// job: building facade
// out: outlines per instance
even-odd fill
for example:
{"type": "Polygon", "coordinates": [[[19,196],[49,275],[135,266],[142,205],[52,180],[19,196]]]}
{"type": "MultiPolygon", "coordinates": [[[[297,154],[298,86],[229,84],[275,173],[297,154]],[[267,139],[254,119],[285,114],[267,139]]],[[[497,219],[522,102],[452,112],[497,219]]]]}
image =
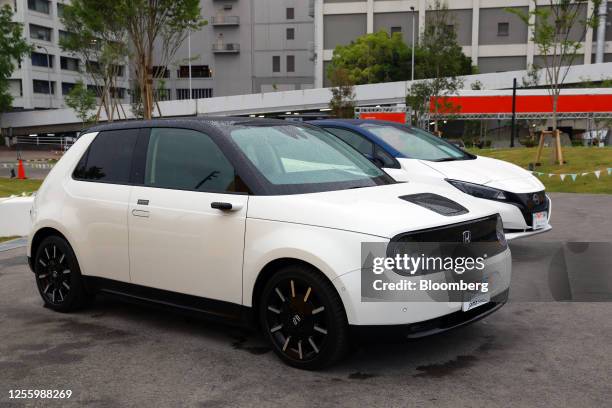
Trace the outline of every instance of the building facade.
{"type": "MultiPolygon", "coordinates": [[[[481,73],[499,72],[528,69],[532,64],[541,65],[542,61],[533,42],[530,28],[517,16],[507,11],[507,8],[516,8],[526,12],[537,6],[532,0],[447,0],[452,25],[456,32],[458,41],[466,55],[470,56],[481,73]]],[[[358,36],[383,30],[390,32],[400,32],[407,44],[412,44],[414,27],[414,36],[416,41],[430,11],[433,0],[314,0],[316,54],[315,77],[315,86],[328,86],[325,72],[336,46],[348,44],[358,36]]],[[[589,28],[586,33],[580,55],[574,63],[587,64],[595,62],[594,56],[597,40],[597,31],[589,28]]],[[[605,41],[603,52],[603,62],[612,61],[612,30],[603,25],[605,41]]],[[[593,2],[585,0],[579,11],[584,15],[593,13],[593,2]]],[[[582,32],[578,27],[569,35],[577,39],[581,36],[582,32]]],[[[610,23],[612,16],[609,1],[606,14],[610,23]]],[[[537,7],[544,7],[547,1],[539,1],[537,7]]]]}
{"type": "MultiPolygon", "coordinates": [[[[48,109],[65,107],[64,97],[79,79],[91,87],[93,86],[83,71],[83,63],[70,54],[62,51],[59,45],[61,37],[67,34],[64,30],[60,20],[62,9],[67,1],[57,0],[0,0],[0,6],[9,5],[14,9],[14,21],[23,24],[23,35],[34,48],[32,54],[21,62],[9,80],[10,92],[14,98],[13,105],[15,110],[28,109],[48,109]]],[[[120,69],[120,74],[116,92],[121,100],[128,102],[129,72],[125,64],[120,69]]]]}
{"type": "Polygon", "coordinates": [[[314,62],[309,60],[309,48],[314,36],[314,21],[308,12],[308,2],[297,0],[200,0],[201,14],[209,23],[200,30],[190,34],[189,39],[180,47],[171,66],[166,67],[162,100],[175,99],[204,98],[286,90],[312,89],[314,82],[314,62]],[[189,74],[189,61],[191,61],[191,78],[189,74]]]}

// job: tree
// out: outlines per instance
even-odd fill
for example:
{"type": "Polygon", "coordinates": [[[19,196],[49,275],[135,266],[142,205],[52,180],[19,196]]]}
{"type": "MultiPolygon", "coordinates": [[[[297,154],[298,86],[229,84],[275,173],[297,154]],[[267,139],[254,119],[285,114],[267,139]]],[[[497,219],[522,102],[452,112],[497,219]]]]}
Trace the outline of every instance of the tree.
{"type": "Polygon", "coordinates": [[[399,81],[410,79],[411,75],[411,50],[403,41],[400,33],[389,36],[385,31],[363,35],[347,46],[337,46],[334,51],[331,63],[327,71],[328,79],[338,69],[344,69],[354,84],[364,84],[399,81]]]}
{"type": "Polygon", "coordinates": [[[332,94],[332,98],[329,105],[334,115],[339,118],[354,118],[355,99],[354,84],[347,69],[343,68],[337,68],[330,71],[329,76],[331,82],[333,86],[331,89],[332,94]]]}
{"type": "Polygon", "coordinates": [[[9,4],[0,8],[0,113],[9,110],[12,104],[13,98],[10,93],[9,84],[9,79],[14,71],[17,62],[32,51],[32,47],[23,39],[22,32],[22,24],[18,23],[12,21],[13,11],[9,4]]]}
{"type": "Polygon", "coordinates": [[[133,66],[140,92],[144,119],[151,119],[154,103],[154,80],[160,78],[165,69],[154,70],[154,64],[166,68],[171,62],[190,31],[198,30],[207,23],[200,15],[199,0],[112,0],[112,14],[117,16],[122,26],[126,27],[133,50],[133,66]]]}
{"type": "Polygon", "coordinates": [[[547,89],[552,99],[553,110],[552,115],[552,124],[553,130],[557,130],[557,117],[558,99],[565,80],[582,46],[588,28],[594,28],[598,25],[597,11],[602,0],[592,0],[593,10],[587,10],[586,2],[579,0],[547,0],[546,6],[538,6],[536,0],[532,0],[535,6],[528,12],[511,8],[506,10],[516,15],[532,29],[532,40],[536,47],[538,53],[542,58],[548,87],[547,89]]]}
{"type": "Polygon", "coordinates": [[[119,117],[122,109],[120,98],[117,97],[118,79],[128,60],[128,51],[127,44],[128,40],[127,31],[117,20],[113,14],[108,12],[106,6],[101,8],[98,0],[74,0],[64,7],[64,13],[61,19],[68,34],[59,39],[62,49],[71,53],[81,61],[80,67],[87,75],[96,88],[96,95],[100,100],[100,105],[95,116],[96,121],[100,119],[101,110],[104,110],[108,121],[113,122],[116,112],[119,117]]]}
{"type": "Polygon", "coordinates": [[[76,112],[77,118],[81,119],[83,126],[94,118],[90,113],[96,108],[96,103],[95,94],[87,88],[83,81],[79,80],[65,98],[66,105],[76,112]]]}
{"type": "MultiPolygon", "coordinates": [[[[452,106],[447,97],[455,94],[463,85],[463,79],[457,76],[473,73],[471,58],[465,56],[457,41],[456,32],[449,13],[447,4],[437,0],[430,8],[425,27],[421,34],[419,45],[425,58],[415,66],[416,78],[426,78],[423,80],[415,83],[410,87],[406,100],[407,105],[411,106],[421,121],[427,117],[428,112],[432,107],[436,116],[440,113],[451,113],[456,111],[458,107],[452,106]]],[[[438,133],[438,123],[437,118],[434,122],[434,130],[438,133]]]]}

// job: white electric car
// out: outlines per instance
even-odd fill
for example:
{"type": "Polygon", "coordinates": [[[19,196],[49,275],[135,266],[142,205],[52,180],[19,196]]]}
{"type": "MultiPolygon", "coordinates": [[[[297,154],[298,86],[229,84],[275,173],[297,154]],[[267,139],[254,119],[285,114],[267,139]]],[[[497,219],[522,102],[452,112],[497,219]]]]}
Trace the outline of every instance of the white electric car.
{"type": "Polygon", "coordinates": [[[61,312],[73,311],[87,304],[96,293],[123,296],[139,302],[145,300],[240,323],[253,323],[261,328],[276,353],[288,364],[302,368],[317,368],[336,361],[345,352],[352,328],[396,326],[410,337],[434,333],[475,321],[501,307],[507,298],[511,271],[511,258],[498,215],[457,189],[433,187],[416,183],[398,183],[342,141],[316,127],[279,121],[242,118],[195,119],[138,121],[94,127],[83,134],[51,171],[37,194],[31,212],[33,226],[28,244],[28,260],[46,307],[61,312]],[[495,279],[490,282],[490,300],[470,310],[461,302],[363,302],[360,289],[362,272],[361,243],[386,244],[406,235],[412,241],[477,242],[489,242],[497,248],[486,260],[487,270],[495,270],[495,279]]]}
{"type": "Polygon", "coordinates": [[[447,183],[468,194],[486,201],[501,215],[507,240],[529,236],[550,230],[551,200],[545,193],[545,186],[529,172],[508,162],[470,154],[454,145],[421,129],[396,123],[373,120],[339,120],[331,119],[310,122],[334,134],[361,152],[398,181],[416,181],[435,184],[440,183],[447,183]]]}

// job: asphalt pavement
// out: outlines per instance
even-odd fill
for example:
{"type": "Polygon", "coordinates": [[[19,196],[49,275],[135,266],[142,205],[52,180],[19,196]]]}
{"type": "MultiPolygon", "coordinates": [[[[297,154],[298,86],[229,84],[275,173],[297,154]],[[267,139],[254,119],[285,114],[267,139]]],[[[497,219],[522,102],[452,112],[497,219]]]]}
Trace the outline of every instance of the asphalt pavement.
{"type": "Polygon", "coordinates": [[[502,407],[608,407],[612,398],[612,304],[604,299],[609,290],[611,263],[605,264],[612,254],[612,196],[553,194],[553,231],[513,243],[513,279],[510,302],[496,313],[473,325],[432,337],[409,341],[387,338],[357,346],[343,363],[321,372],[305,372],[285,366],[274,356],[260,335],[171,313],[100,297],[90,309],[74,314],[57,314],[43,307],[25,260],[23,248],[0,252],[0,406],[184,407],[267,406],[318,407],[405,407],[409,406],[502,407]],[[560,258],[573,284],[584,289],[570,302],[558,302],[550,288],[551,270],[558,270],[560,258]],[[72,390],[69,400],[10,400],[9,391],[17,389],[43,389],[72,390]],[[589,255],[602,270],[600,276],[581,277],[582,259],[559,255],[577,250],[565,241],[591,242],[579,247],[581,256],[589,255]],[[599,283],[595,294],[589,287],[594,280],[599,283]]]}

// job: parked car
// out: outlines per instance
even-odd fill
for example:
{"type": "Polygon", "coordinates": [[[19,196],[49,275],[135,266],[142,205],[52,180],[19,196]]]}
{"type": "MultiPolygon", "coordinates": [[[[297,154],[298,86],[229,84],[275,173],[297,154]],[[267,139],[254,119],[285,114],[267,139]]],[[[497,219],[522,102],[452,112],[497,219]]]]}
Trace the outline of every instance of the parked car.
{"type": "Polygon", "coordinates": [[[511,240],[550,231],[551,199],[546,195],[544,185],[528,171],[505,161],[474,155],[441,138],[419,128],[391,122],[372,120],[321,120],[310,122],[334,134],[358,150],[398,181],[417,181],[436,184],[441,181],[455,187],[459,190],[489,203],[501,215],[507,240],[511,240]]]}
{"type": "Polygon", "coordinates": [[[342,141],[315,126],[276,120],[241,118],[134,121],[94,127],[83,134],[49,173],[34,200],[27,256],[41,296],[47,308],[66,313],[83,307],[98,293],[151,302],[230,321],[259,326],[280,358],[290,365],[311,370],[335,362],[345,353],[351,332],[358,327],[395,325],[413,336],[434,333],[467,324],[498,309],[505,302],[510,282],[511,260],[498,214],[457,190],[414,183],[398,183],[342,141]],[[486,265],[497,274],[490,291],[491,301],[467,312],[460,302],[361,302],[361,243],[388,243],[408,234],[413,241],[437,239],[464,244],[465,240],[493,242],[498,250],[486,259],[486,265]],[[437,201],[411,199],[422,193],[437,194],[437,201]]]}

